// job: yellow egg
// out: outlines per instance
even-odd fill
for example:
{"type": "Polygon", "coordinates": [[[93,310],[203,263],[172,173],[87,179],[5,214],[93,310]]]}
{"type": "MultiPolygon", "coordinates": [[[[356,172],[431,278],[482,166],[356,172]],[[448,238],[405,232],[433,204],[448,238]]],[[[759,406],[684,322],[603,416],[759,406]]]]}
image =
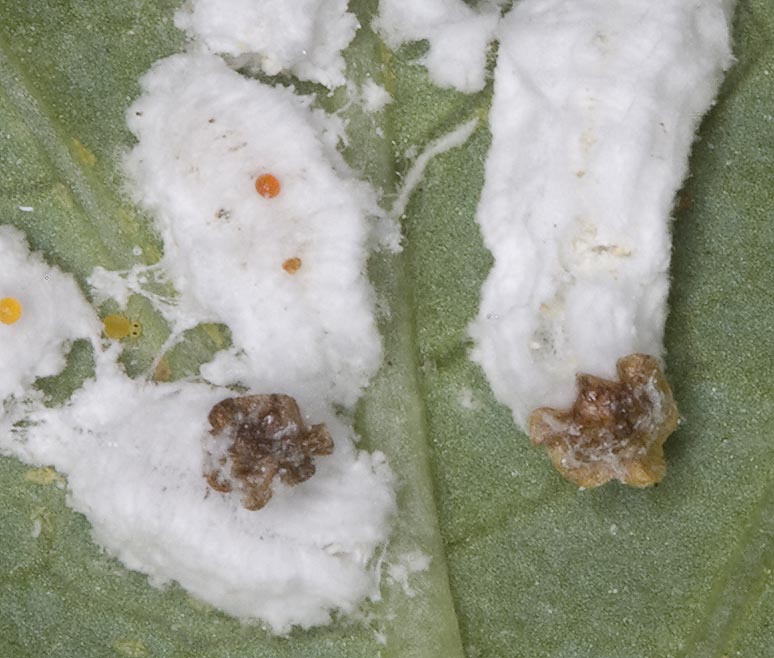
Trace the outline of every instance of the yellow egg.
{"type": "Polygon", "coordinates": [[[8,325],[13,324],[21,318],[22,314],[22,305],[16,298],[7,297],[0,299],[0,322],[8,325]]]}

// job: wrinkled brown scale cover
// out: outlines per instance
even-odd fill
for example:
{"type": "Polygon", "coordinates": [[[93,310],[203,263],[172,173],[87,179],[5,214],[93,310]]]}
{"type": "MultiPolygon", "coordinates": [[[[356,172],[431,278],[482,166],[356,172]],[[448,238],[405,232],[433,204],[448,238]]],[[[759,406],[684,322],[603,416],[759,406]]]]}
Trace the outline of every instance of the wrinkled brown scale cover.
{"type": "Polygon", "coordinates": [[[573,405],[565,411],[546,407],[535,410],[530,416],[530,437],[534,445],[545,445],[555,466],[565,478],[580,486],[595,487],[614,479],[636,487],[645,487],[659,482],[665,475],[663,444],[678,425],[679,414],[659,359],[645,354],[631,354],[617,361],[618,382],[583,374],[577,376],[578,395],[573,405]]]}
{"type": "Polygon", "coordinates": [[[227,442],[227,457],[220,457],[215,467],[205,473],[206,480],[213,489],[222,492],[242,489],[242,504],[246,509],[255,510],[262,508],[272,496],[271,483],[277,474],[284,483],[294,485],[309,479],[315,472],[313,457],[332,454],[334,446],[332,438],[325,425],[320,424],[307,428],[294,398],[279,393],[228,398],[216,404],[208,415],[214,440],[227,442]]]}

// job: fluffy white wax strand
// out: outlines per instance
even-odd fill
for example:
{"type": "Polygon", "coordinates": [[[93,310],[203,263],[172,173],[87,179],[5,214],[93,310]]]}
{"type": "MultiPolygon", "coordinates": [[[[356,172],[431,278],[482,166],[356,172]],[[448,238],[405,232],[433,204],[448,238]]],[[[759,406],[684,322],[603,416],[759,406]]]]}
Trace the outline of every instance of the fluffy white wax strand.
{"type": "Polygon", "coordinates": [[[432,80],[441,87],[453,87],[463,92],[474,92],[482,89],[486,79],[486,58],[488,45],[493,40],[500,13],[496,3],[483,3],[480,11],[472,8],[462,0],[425,0],[421,2],[408,2],[404,0],[379,0],[379,14],[374,22],[374,27],[393,49],[409,41],[428,40],[429,50],[421,61],[427,68],[432,80]]]}
{"type": "Polygon", "coordinates": [[[193,0],[176,14],[176,25],[201,41],[213,52],[233,56],[247,56],[247,61],[254,59],[267,74],[272,75],[282,72],[289,72],[304,80],[310,80],[331,87],[343,84],[345,64],[341,52],[352,40],[358,27],[357,18],[347,10],[347,0],[220,0],[193,0]]]}

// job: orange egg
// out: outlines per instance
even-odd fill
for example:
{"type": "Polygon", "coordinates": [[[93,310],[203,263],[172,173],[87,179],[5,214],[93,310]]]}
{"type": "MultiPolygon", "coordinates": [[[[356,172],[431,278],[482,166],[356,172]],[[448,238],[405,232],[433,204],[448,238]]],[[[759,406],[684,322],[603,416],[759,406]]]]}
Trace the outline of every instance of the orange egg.
{"type": "Polygon", "coordinates": [[[282,266],[285,271],[290,274],[294,274],[301,268],[302,264],[301,259],[297,257],[293,257],[288,259],[283,262],[282,266]]]}
{"type": "Polygon", "coordinates": [[[278,196],[281,190],[281,186],[279,181],[273,174],[262,174],[256,179],[255,184],[256,191],[264,198],[272,198],[278,196]]]}

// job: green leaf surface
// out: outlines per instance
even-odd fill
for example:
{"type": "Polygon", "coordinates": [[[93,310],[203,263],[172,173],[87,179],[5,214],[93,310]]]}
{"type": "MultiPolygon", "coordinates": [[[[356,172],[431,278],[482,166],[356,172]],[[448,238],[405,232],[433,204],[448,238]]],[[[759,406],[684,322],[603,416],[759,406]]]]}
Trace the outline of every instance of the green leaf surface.
{"type": "MultiPolygon", "coordinates": [[[[357,425],[367,447],[385,451],[398,477],[399,512],[389,554],[419,547],[433,557],[430,571],[412,578],[412,596],[386,577],[382,600],[368,605],[366,620],[338,620],[330,626],[281,638],[239,623],[190,598],[180,588],[154,589],[141,574],[128,571],[91,543],[87,520],[65,507],[65,481],[50,470],[32,468],[11,458],[0,458],[0,656],[40,658],[163,657],[208,658],[288,657],[549,658],[770,657],[774,655],[774,317],[774,186],[774,7],[769,0],[740,1],[735,24],[736,65],[727,77],[719,101],[704,122],[676,215],[667,344],[669,373],[685,422],[667,444],[668,474],[661,486],[637,491],[614,484],[583,492],[562,480],[495,401],[481,372],[468,358],[467,325],[476,313],[481,285],[492,263],[474,220],[490,138],[486,123],[492,87],[472,96],[436,88],[417,59],[424,45],[410,44],[393,53],[368,28],[377,0],[352,1],[363,27],[346,53],[349,78],[357,83],[371,77],[388,89],[394,101],[371,116],[310,85],[296,85],[349,118],[348,162],[380,189],[388,206],[413,160],[408,155],[473,117],[481,120],[467,143],[432,159],[402,218],[406,247],[400,255],[375,254],[370,265],[371,279],[392,310],[382,325],[387,357],[358,412],[357,425]]],[[[140,245],[144,263],[158,260],[161,246],[150,221],[124,195],[119,158],[132,144],[123,113],[139,92],[138,79],[155,60],[185,47],[171,21],[175,1],[100,2],[0,0],[0,221],[23,229],[34,248],[82,282],[95,265],[121,269],[138,261],[131,248],[140,245]]],[[[199,326],[164,361],[172,377],[185,376],[229,341],[226,327],[199,326]]],[[[125,352],[128,372],[145,373],[169,332],[144,299],[133,298],[129,312],[143,323],[143,336],[125,352]]],[[[89,347],[77,343],[62,376],[37,383],[56,404],[92,371],[89,347]]]]}

